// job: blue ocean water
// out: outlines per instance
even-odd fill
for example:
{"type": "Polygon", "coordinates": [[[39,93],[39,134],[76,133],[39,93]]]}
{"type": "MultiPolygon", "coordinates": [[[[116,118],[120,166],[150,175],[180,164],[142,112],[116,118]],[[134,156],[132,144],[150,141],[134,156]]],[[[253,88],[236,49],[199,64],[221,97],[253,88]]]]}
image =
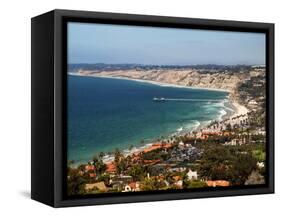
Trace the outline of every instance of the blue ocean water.
{"type": "Polygon", "coordinates": [[[219,91],[186,88],[170,87],[135,81],[118,79],[107,78],[87,77],[68,75],[68,109],[67,134],[68,160],[73,160],[76,162],[86,162],[92,159],[92,156],[102,151],[107,152],[114,151],[117,147],[121,150],[128,149],[131,145],[138,146],[154,141],[162,137],[166,137],[180,130],[190,131],[203,124],[219,118],[227,112],[226,104],[226,100],[228,93],[219,91]],[[153,101],[153,97],[160,97],[176,99],[204,99],[204,101],[173,101],[157,102],[153,101]],[[211,101],[218,98],[221,101],[211,101]]]}

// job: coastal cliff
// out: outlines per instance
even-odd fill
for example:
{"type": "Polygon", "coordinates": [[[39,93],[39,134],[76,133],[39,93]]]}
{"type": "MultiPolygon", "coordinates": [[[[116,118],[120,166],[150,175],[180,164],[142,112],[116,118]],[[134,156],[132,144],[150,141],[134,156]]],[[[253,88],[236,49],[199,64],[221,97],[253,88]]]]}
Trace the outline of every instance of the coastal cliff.
{"type": "Polygon", "coordinates": [[[226,71],[224,72],[218,72],[214,71],[208,72],[203,72],[200,70],[186,69],[182,70],[168,69],[163,69],[157,70],[153,69],[149,70],[142,70],[131,69],[127,70],[79,70],[77,74],[88,76],[106,77],[134,79],[138,80],[158,82],[159,83],[176,85],[193,87],[204,88],[208,88],[224,90],[234,93],[239,85],[248,80],[252,78],[263,74],[263,71],[250,70],[248,71],[243,71],[236,73],[226,71]]]}
{"type": "Polygon", "coordinates": [[[130,79],[145,82],[153,83],[161,85],[175,85],[185,87],[219,90],[229,92],[229,98],[233,105],[240,114],[240,109],[244,114],[248,108],[251,110],[263,105],[265,94],[265,81],[266,71],[264,66],[248,66],[242,65],[232,66],[210,65],[180,66],[159,66],[143,65],[121,64],[78,64],[76,65],[70,65],[69,68],[70,74],[81,76],[87,76],[124,79],[130,79]],[[258,98],[255,89],[251,88],[252,86],[261,90],[258,98]]]}

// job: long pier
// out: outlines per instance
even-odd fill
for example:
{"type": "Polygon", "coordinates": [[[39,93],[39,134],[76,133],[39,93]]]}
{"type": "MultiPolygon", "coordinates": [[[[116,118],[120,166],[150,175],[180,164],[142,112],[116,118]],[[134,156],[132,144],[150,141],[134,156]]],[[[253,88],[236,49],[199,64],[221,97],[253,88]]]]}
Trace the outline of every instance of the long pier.
{"type": "Polygon", "coordinates": [[[225,99],[196,99],[180,98],[153,98],[153,101],[159,102],[172,101],[186,101],[201,102],[221,102],[225,99]]]}

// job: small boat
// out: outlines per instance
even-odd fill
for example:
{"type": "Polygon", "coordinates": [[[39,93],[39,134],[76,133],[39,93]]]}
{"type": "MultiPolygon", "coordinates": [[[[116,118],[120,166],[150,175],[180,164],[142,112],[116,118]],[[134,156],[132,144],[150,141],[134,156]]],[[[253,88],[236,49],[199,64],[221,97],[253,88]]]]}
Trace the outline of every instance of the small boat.
{"type": "Polygon", "coordinates": [[[163,98],[159,98],[155,97],[154,96],[153,101],[161,102],[166,101],[166,99],[162,97],[163,98]]]}

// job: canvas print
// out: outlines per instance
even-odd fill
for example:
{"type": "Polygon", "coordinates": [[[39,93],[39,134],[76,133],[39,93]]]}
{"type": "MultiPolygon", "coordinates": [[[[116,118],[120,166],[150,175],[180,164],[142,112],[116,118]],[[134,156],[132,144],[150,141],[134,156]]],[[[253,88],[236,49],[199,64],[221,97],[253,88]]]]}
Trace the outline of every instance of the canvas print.
{"type": "Polygon", "coordinates": [[[68,22],[67,27],[67,123],[67,175],[66,179],[67,195],[90,195],[114,193],[126,194],[142,192],[185,191],[216,189],[227,189],[235,186],[244,187],[256,185],[262,185],[266,183],[266,94],[266,37],[265,33],[221,31],[197,29],[187,29],[91,23],[68,22]]]}

